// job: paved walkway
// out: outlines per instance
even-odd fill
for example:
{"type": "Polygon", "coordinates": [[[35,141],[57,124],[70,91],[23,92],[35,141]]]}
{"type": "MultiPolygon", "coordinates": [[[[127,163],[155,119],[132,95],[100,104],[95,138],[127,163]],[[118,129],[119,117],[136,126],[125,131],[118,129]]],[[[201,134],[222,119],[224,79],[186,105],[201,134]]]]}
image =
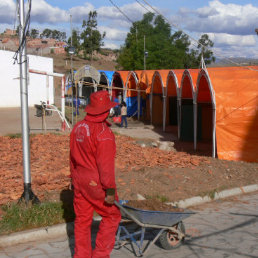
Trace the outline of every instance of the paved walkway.
{"type": "MultiPolygon", "coordinates": [[[[0,108],[0,119],[1,123],[0,132],[0,136],[3,136],[9,134],[19,134],[22,132],[21,127],[21,109],[19,108],[0,108]]],[[[29,123],[30,133],[40,133],[44,132],[42,129],[42,118],[36,116],[36,108],[30,106],[29,111],[29,123]]],[[[61,127],[61,120],[57,112],[53,112],[51,116],[46,116],[46,126],[47,132],[53,132],[60,131],[61,127]]]]}
{"type": "MultiPolygon", "coordinates": [[[[258,192],[250,194],[234,197],[225,201],[220,200],[215,202],[206,204],[198,207],[199,212],[185,220],[184,221],[187,232],[191,237],[186,240],[185,244],[174,250],[167,251],[162,249],[156,244],[152,247],[146,257],[151,258],[163,258],[176,257],[181,258],[202,257],[227,258],[225,257],[240,258],[246,257],[253,258],[258,257],[258,192]]],[[[12,257],[19,258],[31,257],[46,258],[52,257],[59,258],[71,257],[73,252],[74,244],[74,239],[72,235],[70,238],[66,237],[50,240],[43,242],[32,242],[0,250],[0,258],[12,257]]],[[[113,250],[110,258],[120,258],[135,257],[129,245],[127,248],[124,247],[118,250],[113,250]]],[[[94,237],[96,232],[96,226],[93,229],[94,237]]]]}

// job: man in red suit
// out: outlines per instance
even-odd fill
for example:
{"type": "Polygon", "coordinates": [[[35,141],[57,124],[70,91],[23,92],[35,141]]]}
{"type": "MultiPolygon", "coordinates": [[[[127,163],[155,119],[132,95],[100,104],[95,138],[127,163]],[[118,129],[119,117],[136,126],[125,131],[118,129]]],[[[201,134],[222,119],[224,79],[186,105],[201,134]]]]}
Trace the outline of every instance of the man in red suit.
{"type": "Polygon", "coordinates": [[[72,183],[74,188],[74,209],[76,215],[74,233],[75,231],[75,258],[108,258],[114,246],[115,240],[115,236],[121,217],[120,211],[114,203],[115,200],[118,200],[115,181],[115,158],[116,148],[114,135],[109,127],[109,123],[106,120],[109,114],[110,109],[118,104],[111,102],[107,91],[99,91],[91,94],[90,99],[90,103],[85,110],[87,112],[86,117],[75,125],[71,133],[70,140],[70,162],[72,183]],[[102,217],[96,239],[95,249],[92,251],[91,242],[91,227],[94,210],[102,217]]]}

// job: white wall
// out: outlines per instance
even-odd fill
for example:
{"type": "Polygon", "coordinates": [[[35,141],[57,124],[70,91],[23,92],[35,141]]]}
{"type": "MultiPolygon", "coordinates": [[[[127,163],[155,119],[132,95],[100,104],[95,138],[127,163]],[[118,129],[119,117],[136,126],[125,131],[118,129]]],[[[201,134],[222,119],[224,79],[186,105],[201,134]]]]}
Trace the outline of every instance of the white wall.
{"type": "MultiPolygon", "coordinates": [[[[0,107],[20,107],[20,68],[19,64],[13,64],[14,62],[13,55],[14,57],[14,52],[8,51],[0,50],[0,107]]],[[[47,101],[47,89],[46,76],[37,74],[29,73],[28,76],[28,106],[34,106],[34,104],[40,104],[40,101],[47,101]]],[[[49,72],[53,73],[53,59],[39,56],[28,55],[28,68],[43,71],[49,72]]],[[[54,103],[54,91],[53,78],[51,75],[49,78],[49,103],[52,104],[54,103]]]]}

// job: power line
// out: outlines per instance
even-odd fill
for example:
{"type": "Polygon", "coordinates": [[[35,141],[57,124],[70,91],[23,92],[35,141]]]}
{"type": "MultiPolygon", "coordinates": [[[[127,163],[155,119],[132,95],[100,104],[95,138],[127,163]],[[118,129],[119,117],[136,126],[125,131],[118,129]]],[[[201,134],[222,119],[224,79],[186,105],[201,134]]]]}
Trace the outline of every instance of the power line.
{"type": "MultiPolygon", "coordinates": [[[[143,0],[154,12],[160,15],[170,24],[175,27],[179,30],[180,30],[185,34],[191,39],[199,45],[200,45],[205,49],[209,50],[210,49],[206,46],[205,46],[199,42],[194,38],[188,34],[181,28],[177,25],[172,23],[160,12],[156,9],[150,4],[149,4],[147,0],[143,0]]],[[[237,63],[226,57],[221,55],[214,50],[212,50],[217,56],[222,57],[226,60],[230,62],[231,63],[244,68],[247,69],[251,70],[258,71],[258,70],[248,67],[242,66],[241,64],[237,63]]]]}
{"type": "Polygon", "coordinates": [[[127,20],[133,24],[134,23],[121,9],[111,0],[109,0],[114,7],[116,7],[119,11],[121,13],[127,18],[127,20]]]}
{"type": "Polygon", "coordinates": [[[148,12],[149,12],[151,11],[147,9],[145,5],[143,5],[140,1],[136,0],[136,2],[148,12]]]}
{"type": "MultiPolygon", "coordinates": [[[[112,0],[109,0],[114,7],[116,7],[119,11],[121,13],[126,17],[128,21],[132,23],[134,26],[134,22],[120,9],[112,0]]],[[[136,33],[136,42],[138,42],[138,35],[137,37],[138,33],[137,25],[135,25],[136,33]]]]}
{"type": "MultiPolygon", "coordinates": [[[[14,55],[13,60],[14,58],[14,65],[17,61],[18,64],[18,54],[23,51],[24,47],[25,49],[26,41],[26,37],[29,30],[30,23],[31,5],[31,0],[28,0],[28,9],[24,24],[23,28],[20,24],[20,26],[19,30],[23,29],[22,30],[22,34],[23,36],[21,40],[18,48],[14,55]]],[[[21,15],[19,12],[19,16],[21,15]]],[[[21,34],[21,31],[20,32],[21,34]]]]}

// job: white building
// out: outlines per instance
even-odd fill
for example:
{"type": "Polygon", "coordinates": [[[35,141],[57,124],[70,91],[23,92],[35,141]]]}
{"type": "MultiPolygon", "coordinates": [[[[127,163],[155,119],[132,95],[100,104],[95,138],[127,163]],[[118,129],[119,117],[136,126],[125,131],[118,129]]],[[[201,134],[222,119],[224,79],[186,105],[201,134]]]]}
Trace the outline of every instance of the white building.
{"type": "MultiPolygon", "coordinates": [[[[16,63],[15,65],[13,57],[15,53],[10,51],[0,50],[0,93],[0,107],[20,107],[20,65],[16,63]]],[[[49,104],[54,104],[54,88],[53,77],[49,75],[49,86],[47,89],[47,76],[33,73],[28,73],[28,106],[34,106],[34,104],[40,104],[40,101],[44,101],[47,102],[47,97],[49,97],[49,104]]],[[[53,59],[39,56],[28,55],[28,69],[38,70],[53,73],[53,59]]]]}

